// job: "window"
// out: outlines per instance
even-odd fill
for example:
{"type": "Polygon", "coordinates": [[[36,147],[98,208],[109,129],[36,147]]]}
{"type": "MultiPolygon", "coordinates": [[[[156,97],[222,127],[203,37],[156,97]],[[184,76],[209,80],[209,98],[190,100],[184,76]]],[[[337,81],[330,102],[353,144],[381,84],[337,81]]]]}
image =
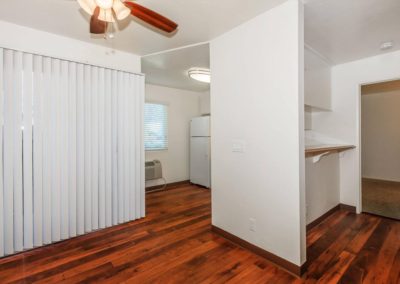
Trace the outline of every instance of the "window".
{"type": "Polygon", "coordinates": [[[146,103],[144,111],[144,138],[145,150],[149,151],[160,150],[166,150],[168,147],[168,107],[162,104],[146,103]]]}

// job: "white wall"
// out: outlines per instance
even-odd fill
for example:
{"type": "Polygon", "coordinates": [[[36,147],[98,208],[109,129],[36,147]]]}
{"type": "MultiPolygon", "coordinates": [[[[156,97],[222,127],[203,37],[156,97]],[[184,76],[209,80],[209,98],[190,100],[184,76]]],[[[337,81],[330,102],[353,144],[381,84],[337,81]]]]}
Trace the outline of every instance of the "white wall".
{"type": "Polygon", "coordinates": [[[212,164],[212,224],[297,265],[301,265],[305,260],[304,142],[303,47],[303,6],[296,0],[289,0],[212,41],[210,46],[212,78],[211,90],[212,164]],[[244,146],[244,153],[232,152],[233,144],[244,146]],[[256,220],[256,232],[250,231],[250,218],[256,220]]]}
{"type": "MultiPolygon", "coordinates": [[[[146,102],[162,103],[168,105],[168,150],[158,151],[146,151],[145,157],[147,161],[157,159],[161,161],[163,166],[163,174],[168,183],[189,180],[190,129],[190,121],[193,117],[200,116],[199,107],[199,99],[202,93],[188,91],[147,84],[146,83],[145,96],[146,102]]],[[[164,183],[161,181],[148,181],[145,186],[151,186],[164,183]]]]}
{"type": "Polygon", "coordinates": [[[344,156],[341,160],[340,173],[340,202],[346,204],[356,206],[359,213],[361,210],[361,201],[360,197],[361,181],[361,171],[360,162],[361,158],[360,143],[360,85],[365,84],[391,80],[400,78],[400,51],[389,53],[335,66],[332,69],[332,112],[323,112],[316,114],[313,120],[313,130],[317,131],[331,137],[339,139],[345,143],[354,144],[357,148],[354,150],[345,152],[344,156]]]}
{"type": "Polygon", "coordinates": [[[305,123],[304,128],[305,126],[305,130],[312,130],[312,111],[311,107],[307,106],[305,106],[304,113],[305,123]]]}
{"type": "Polygon", "coordinates": [[[202,93],[199,98],[200,100],[200,114],[203,115],[209,115],[211,114],[210,101],[210,91],[208,91],[202,93]]]}
{"type": "Polygon", "coordinates": [[[362,119],[361,123],[362,127],[362,177],[394,181],[400,181],[400,98],[400,90],[395,91],[364,95],[362,97],[362,119]]]}
{"type": "Polygon", "coordinates": [[[49,33],[21,26],[6,22],[0,21],[0,47],[18,50],[36,54],[42,55],[89,64],[136,73],[140,73],[141,69],[141,61],[140,56],[125,52],[110,49],[106,47],[77,40],[70,38],[49,33]]]}

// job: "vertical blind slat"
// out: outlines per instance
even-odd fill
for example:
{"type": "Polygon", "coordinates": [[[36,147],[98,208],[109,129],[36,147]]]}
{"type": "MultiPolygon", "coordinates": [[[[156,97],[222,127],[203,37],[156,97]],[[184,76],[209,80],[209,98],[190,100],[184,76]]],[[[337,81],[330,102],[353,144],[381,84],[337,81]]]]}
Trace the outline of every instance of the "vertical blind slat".
{"type": "Polygon", "coordinates": [[[24,248],[33,248],[33,187],[32,180],[33,182],[32,167],[32,106],[33,84],[33,58],[32,54],[24,54],[23,57],[23,127],[22,125],[23,133],[23,181],[24,219],[24,248]]]}
{"type": "Polygon", "coordinates": [[[4,155],[4,163],[4,208],[4,246],[5,254],[10,254],[14,252],[14,217],[13,219],[14,205],[13,164],[14,143],[13,140],[13,111],[15,98],[13,94],[13,52],[9,50],[4,50],[4,79],[3,83],[4,93],[4,155]]]}
{"type": "Polygon", "coordinates": [[[61,157],[60,148],[60,60],[56,59],[52,59],[52,82],[51,103],[52,114],[51,119],[52,123],[51,128],[51,142],[50,147],[52,164],[51,165],[51,177],[52,181],[51,188],[52,198],[51,203],[52,209],[52,213],[51,217],[52,221],[52,241],[57,241],[61,240],[61,230],[60,219],[61,215],[60,192],[60,174],[61,170],[60,163],[60,155],[61,157]]]}
{"type": "MultiPolygon", "coordinates": [[[[134,76],[133,81],[134,79],[134,87],[133,85],[135,95],[133,99],[133,109],[135,109],[134,114],[134,129],[132,134],[134,142],[135,148],[134,146],[133,160],[135,161],[140,158],[141,140],[140,142],[141,137],[141,133],[140,131],[141,127],[140,122],[141,124],[140,115],[140,106],[141,96],[139,95],[141,90],[139,84],[140,77],[134,76]]],[[[140,219],[141,213],[141,197],[139,192],[135,190],[135,217],[140,219]]],[[[135,170],[133,185],[135,189],[141,187],[140,181],[140,177],[141,173],[140,169],[141,167],[136,165],[135,170]]]]}
{"type": "Polygon", "coordinates": [[[43,216],[42,212],[43,204],[43,165],[42,158],[43,152],[42,135],[42,126],[43,122],[42,117],[43,111],[42,107],[43,101],[43,90],[42,73],[43,69],[42,64],[42,57],[35,55],[33,65],[33,77],[34,75],[33,84],[33,136],[33,169],[34,193],[33,195],[34,199],[33,203],[34,211],[33,210],[34,220],[33,225],[34,231],[33,246],[40,246],[43,242],[43,216]]]}
{"type": "Polygon", "coordinates": [[[123,118],[123,153],[123,158],[124,166],[123,164],[124,172],[124,197],[125,195],[124,202],[124,222],[129,221],[130,217],[130,202],[131,196],[129,188],[129,132],[128,130],[130,121],[128,114],[129,110],[128,106],[129,78],[127,73],[123,73],[123,94],[122,92],[123,100],[123,112],[122,110],[123,118]]]}
{"type": "Polygon", "coordinates": [[[104,101],[105,85],[105,72],[104,68],[99,68],[99,76],[98,107],[98,160],[98,177],[99,185],[98,183],[99,193],[99,228],[105,228],[106,215],[105,206],[106,208],[105,193],[105,149],[104,145],[105,137],[105,126],[104,122],[105,116],[105,105],[104,101]]]}
{"type": "Polygon", "coordinates": [[[51,143],[52,138],[51,131],[52,121],[51,117],[52,111],[52,88],[51,84],[52,80],[51,75],[52,70],[51,65],[51,58],[45,57],[43,63],[43,142],[43,206],[43,240],[44,244],[49,244],[52,240],[51,234],[52,234],[52,195],[51,186],[52,178],[52,154],[51,152],[52,148],[51,143]]]}
{"type": "Polygon", "coordinates": [[[76,92],[77,88],[76,84],[77,78],[77,74],[76,70],[77,66],[75,62],[70,62],[68,68],[69,68],[68,95],[67,102],[68,100],[68,116],[67,120],[68,124],[68,183],[69,205],[69,233],[70,237],[75,237],[77,234],[77,176],[77,141],[76,114],[76,92]]]}
{"type": "Polygon", "coordinates": [[[69,72],[68,61],[62,61],[61,64],[60,87],[61,87],[60,94],[60,147],[60,185],[61,220],[61,239],[65,239],[69,238],[69,194],[68,190],[69,186],[68,169],[68,139],[67,141],[68,133],[68,122],[67,118],[69,105],[68,102],[69,83],[68,80],[69,72]]]}
{"type": "Polygon", "coordinates": [[[128,155],[129,161],[129,183],[128,183],[130,194],[130,219],[135,219],[136,215],[136,204],[135,183],[135,174],[136,170],[135,161],[135,146],[136,146],[134,134],[135,126],[135,109],[134,98],[135,90],[134,86],[135,80],[135,76],[130,74],[128,76],[128,87],[129,85],[128,94],[128,108],[129,122],[128,126],[129,142],[129,151],[128,155]]]}
{"type": "Polygon", "coordinates": [[[3,111],[3,100],[4,96],[3,91],[3,54],[3,50],[4,49],[0,48],[0,257],[4,256],[5,252],[4,251],[4,224],[3,220],[4,216],[4,195],[3,190],[4,192],[3,183],[3,122],[4,124],[3,116],[4,112],[3,111]]]}
{"type": "Polygon", "coordinates": [[[112,101],[112,204],[113,208],[112,215],[112,219],[113,225],[118,224],[119,217],[118,202],[119,202],[118,195],[118,158],[117,152],[118,144],[118,102],[116,94],[118,93],[117,82],[118,84],[118,78],[117,71],[113,70],[112,73],[112,95],[111,93],[112,101]]]}
{"type": "MultiPolygon", "coordinates": [[[[140,172],[140,167],[135,164],[136,159],[140,158],[140,154],[139,150],[141,145],[139,139],[140,141],[140,127],[138,119],[140,118],[140,113],[137,113],[140,111],[138,107],[138,103],[140,102],[140,96],[138,96],[140,89],[137,85],[139,81],[139,77],[134,75],[132,79],[133,81],[133,93],[135,93],[135,97],[134,95],[132,101],[133,104],[132,107],[135,111],[133,113],[134,124],[133,125],[133,133],[131,133],[134,145],[132,156],[133,162],[135,166],[134,171],[135,171],[134,178],[132,182],[132,186],[136,189],[136,188],[140,187],[140,178],[139,180],[140,172]]],[[[135,218],[139,218],[141,214],[141,200],[140,193],[135,191],[135,218]]]]}
{"type": "Polygon", "coordinates": [[[85,191],[85,232],[90,232],[92,229],[92,199],[91,182],[92,178],[91,169],[91,66],[85,66],[84,83],[85,88],[83,95],[85,99],[84,104],[85,109],[84,113],[85,117],[84,122],[84,140],[85,144],[84,151],[84,177],[85,183],[84,187],[85,191]]]}
{"type": "Polygon", "coordinates": [[[14,141],[14,213],[14,241],[15,251],[18,252],[23,250],[23,198],[22,153],[22,133],[21,128],[23,124],[22,117],[22,86],[23,82],[22,73],[22,64],[23,56],[22,52],[16,51],[18,52],[14,52],[14,76],[13,80],[14,90],[13,94],[15,98],[14,105],[13,121],[14,141]]]}
{"type": "MultiPolygon", "coordinates": [[[[118,126],[117,139],[118,143],[117,147],[118,177],[118,187],[117,185],[118,193],[118,222],[123,224],[124,220],[124,172],[123,168],[124,164],[123,145],[124,147],[123,138],[123,111],[118,111],[118,126]]],[[[121,110],[122,110],[124,105],[123,86],[123,73],[118,71],[118,81],[117,86],[118,90],[118,94],[121,94],[117,98],[118,110],[121,110]]]]}
{"type": "Polygon", "coordinates": [[[108,227],[112,225],[112,153],[112,140],[111,136],[112,118],[111,114],[112,110],[112,80],[111,76],[112,76],[111,70],[107,69],[105,75],[105,129],[105,173],[105,184],[106,214],[106,226],[108,227]]]}
{"type": "Polygon", "coordinates": [[[92,141],[91,146],[92,156],[91,154],[92,162],[92,172],[92,179],[91,183],[92,189],[92,230],[97,230],[99,222],[98,215],[99,200],[98,176],[98,94],[99,90],[98,85],[98,79],[99,75],[98,71],[98,67],[92,67],[92,88],[91,99],[92,103],[91,122],[91,127],[92,141]]]}
{"type": "Polygon", "coordinates": [[[139,99],[137,104],[138,108],[137,112],[138,116],[137,124],[138,126],[135,132],[137,141],[140,145],[138,148],[138,153],[137,157],[141,158],[137,159],[143,162],[138,164],[140,169],[137,176],[139,180],[139,186],[134,190],[139,191],[141,199],[141,217],[145,217],[145,169],[142,165],[145,160],[144,137],[143,120],[144,122],[144,112],[145,90],[145,82],[144,77],[140,76],[139,79],[140,90],[136,96],[139,99]]]}
{"type": "Polygon", "coordinates": [[[85,134],[84,127],[85,120],[84,111],[84,67],[82,64],[78,64],[77,69],[77,89],[76,101],[77,103],[76,114],[77,142],[77,166],[76,170],[77,176],[77,234],[79,235],[84,234],[85,230],[85,217],[85,179],[84,146],[85,148],[84,138],[85,134]]]}

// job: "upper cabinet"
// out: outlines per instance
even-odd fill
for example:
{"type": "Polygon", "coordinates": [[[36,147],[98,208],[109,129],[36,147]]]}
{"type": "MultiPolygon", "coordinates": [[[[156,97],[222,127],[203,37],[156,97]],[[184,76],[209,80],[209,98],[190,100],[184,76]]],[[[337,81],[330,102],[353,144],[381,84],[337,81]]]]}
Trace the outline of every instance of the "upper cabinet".
{"type": "Polygon", "coordinates": [[[305,91],[305,105],[316,108],[326,110],[331,110],[331,66],[318,54],[309,48],[305,47],[305,91]]]}

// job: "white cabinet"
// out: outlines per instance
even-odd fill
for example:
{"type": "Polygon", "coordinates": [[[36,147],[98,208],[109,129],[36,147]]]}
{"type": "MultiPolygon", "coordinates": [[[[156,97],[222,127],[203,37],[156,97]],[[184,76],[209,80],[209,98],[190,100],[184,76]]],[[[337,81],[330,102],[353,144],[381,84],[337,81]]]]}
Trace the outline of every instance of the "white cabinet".
{"type": "Polygon", "coordinates": [[[340,203],[340,168],[339,154],[333,154],[322,158],[318,163],[313,163],[312,158],[306,158],[306,169],[305,171],[306,175],[306,222],[309,224],[317,219],[336,206],[340,203]]]}
{"type": "Polygon", "coordinates": [[[331,110],[331,67],[322,57],[312,50],[306,47],[304,56],[305,62],[305,105],[320,109],[327,110],[331,110]]]}

